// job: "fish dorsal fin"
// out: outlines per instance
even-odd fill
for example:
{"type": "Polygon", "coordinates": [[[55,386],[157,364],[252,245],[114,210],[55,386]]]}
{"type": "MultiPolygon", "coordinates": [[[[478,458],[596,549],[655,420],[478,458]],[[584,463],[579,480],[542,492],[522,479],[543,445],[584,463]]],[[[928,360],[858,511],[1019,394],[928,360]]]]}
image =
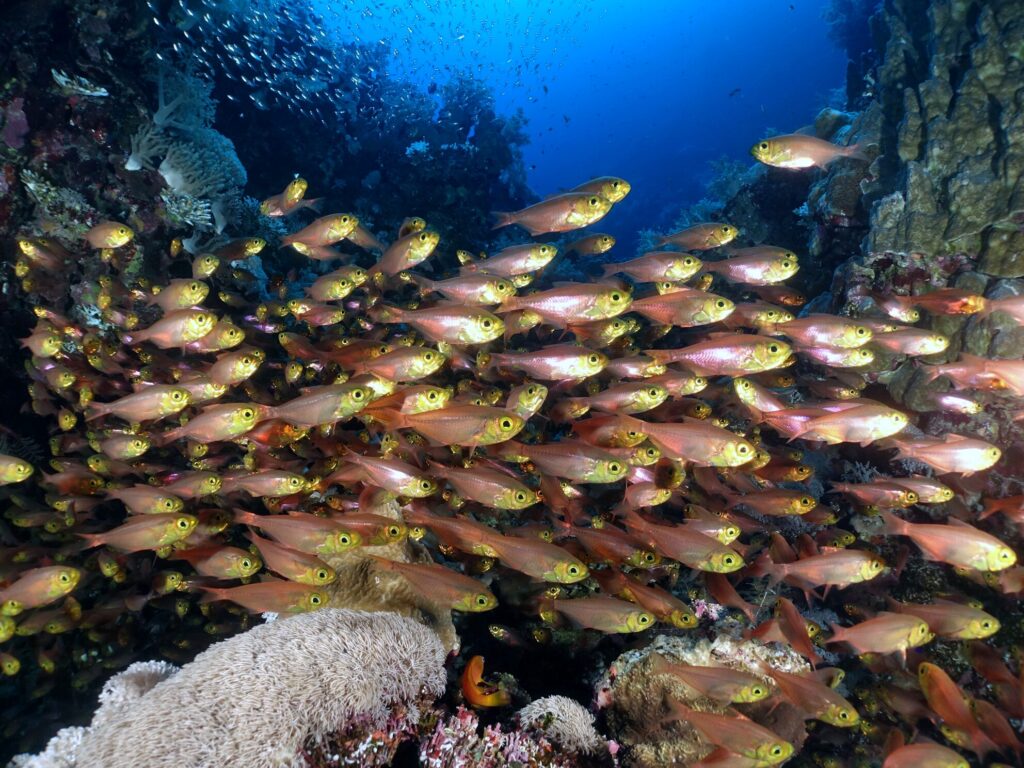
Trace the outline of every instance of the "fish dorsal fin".
{"type": "Polygon", "coordinates": [[[816,132],[814,124],[809,124],[798,129],[793,132],[795,135],[812,136],[816,137],[816,132]]]}
{"type": "Polygon", "coordinates": [[[961,520],[958,518],[950,516],[946,519],[948,524],[968,529],[975,530],[973,526],[966,522],[961,520]]]}
{"type": "Polygon", "coordinates": [[[946,443],[955,443],[965,441],[969,439],[961,435],[955,434],[948,434],[946,437],[946,443]]]}

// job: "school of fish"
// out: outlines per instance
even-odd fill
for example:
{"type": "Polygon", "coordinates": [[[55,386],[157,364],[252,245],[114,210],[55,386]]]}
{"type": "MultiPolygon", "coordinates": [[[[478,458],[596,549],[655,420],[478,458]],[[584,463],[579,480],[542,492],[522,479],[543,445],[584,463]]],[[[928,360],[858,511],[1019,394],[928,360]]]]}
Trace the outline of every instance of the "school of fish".
{"type": "MultiPolygon", "coordinates": [[[[114,642],[127,614],[150,606],[180,619],[199,610],[211,635],[247,627],[247,614],[311,612],[328,604],[336,575],[323,556],[415,540],[434,563],[389,560],[370,548],[371,567],[398,574],[426,599],[456,612],[487,612],[502,602],[504,573],[541,585],[522,621],[605,634],[701,630],[694,597],[744,615],[749,637],[790,646],[819,670],[807,675],[664,664],[660,670],[726,706],[726,714],[696,712],[680,701],[666,702],[666,721],[685,719],[715,750],[700,766],[775,766],[795,756],[794,746],[741,714],[744,704],[776,696],[825,728],[857,728],[887,768],[1020,762],[1024,671],[1011,644],[993,642],[1024,588],[1017,527],[1024,521],[1024,496],[988,497],[969,481],[1000,463],[1007,448],[971,434],[925,435],[915,428],[915,416],[872,389],[875,352],[915,358],[931,377],[947,376],[957,389],[935,407],[963,414],[985,407],[975,394],[997,392],[1016,410],[1024,397],[1024,362],[960,357],[935,364],[950,340],[916,324],[926,315],[1003,312],[1023,323],[1022,303],[947,289],[920,296],[877,296],[874,310],[860,317],[799,312],[806,300],[784,283],[808,265],[793,251],[766,244],[739,246],[745,234],[727,222],[700,223],[663,237],[656,248],[626,261],[613,258],[614,237],[589,231],[631,191],[626,180],[603,176],[496,219],[496,229],[514,228],[521,242],[485,256],[446,242],[421,218],[410,216],[384,240],[353,213],[316,214],[300,178],[263,202],[262,213],[294,222],[279,246],[317,267],[319,277],[299,295],[287,279],[272,276],[263,302],[244,260],[271,246],[259,238],[235,240],[190,260],[177,241],[167,244],[160,282],[125,273],[136,233],[120,221],[101,222],[79,243],[20,236],[15,270],[38,318],[24,345],[32,410],[53,427],[48,461],[0,455],[4,515],[0,548],[0,672],[11,677],[34,667],[52,673],[68,649],[114,642]],[[891,595],[903,569],[923,558],[971,588],[911,603],[891,595]],[[825,496],[811,491],[833,450],[874,462],[864,478],[824,479],[825,496]],[[849,700],[820,667],[870,671],[849,700]],[[550,265],[570,252],[590,281],[549,280],[550,265]],[[969,670],[948,671],[932,647],[957,645],[969,670]],[[72,285],[104,320],[87,326],[73,310],[72,285]],[[807,618],[825,607],[841,607],[831,628],[807,618]]],[[[765,164],[802,170],[861,152],[792,134],[762,141],[751,152],[765,164]]],[[[508,693],[482,680],[483,658],[474,657],[462,678],[463,696],[476,707],[507,706],[508,693]]],[[[494,637],[519,637],[515,630],[493,624],[494,637]]],[[[79,665],[82,684],[103,673],[79,665]]]]}

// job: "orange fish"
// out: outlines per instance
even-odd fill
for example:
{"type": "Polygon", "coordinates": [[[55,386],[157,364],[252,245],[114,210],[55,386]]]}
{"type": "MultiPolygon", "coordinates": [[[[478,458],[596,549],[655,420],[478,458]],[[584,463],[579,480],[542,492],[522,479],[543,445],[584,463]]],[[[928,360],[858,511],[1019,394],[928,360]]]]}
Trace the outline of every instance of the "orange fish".
{"type": "Polygon", "coordinates": [[[651,251],[635,259],[627,261],[603,265],[603,278],[622,273],[628,275],[638,282],[685,281],[697,274],[703,266],[703,262],[698,258],[690,254],[673,251],[651,251]]]}
{"type": "Polygon", "coordinates": [[[668,675],[678,678],[688,687],[711,699],[725,705],[736,703],[751,703],[765,699],[771,692],[770,687],[763,679],[747,672],[720,666],[697,666],[689,664],[672,662],[658,654],[652,656],[650,667],[652,673],[658,675],[668,675]]]}
{"type": "Polygon", "coordinates": [[[693,710],[678,700],[669,699],[670,712],[665,718],[666,722],[678,720],[689,724],[708,742],[745,757],[757,760],[764,765],[777,765],[788,759],[793,753],[793,746],[769,730],[742,716],[737,717],[693,710]]]}
{"type": "Polygon", "coordinates": [[[331,214],[317,219],[299,231],[281,238],[281,246],[298,243],[310,247],[330,246],[349,236],[354,230],[359,222],[355,216],[348,214],[331,214]]]}
{"type": "Polygon", "coordinates": [[[932,663],[924,662],[918,666],[918,681],[929,707],[941,718],[945,726],[965,733],[969,736],[973,750],[982,758],[990,752],[998,752],[999,748],[979,727],[967,703],[963,692],[944,670],[932,663]]]}
{"type": "Polygon", "coordinates": [[[938,744],[927,742],[923,742],[899,747],[888,754],[881,768],[969,768],[969,762],[955,751],[938,744]]]}
{"type": "Polygon", "coordinates": [[[636,604],[604,595],[593,595],[573,599],[553,600],[548,603],[549,608],[542,612],[542,618],[548,610],[559,613],[567,617],[577,626],[606,633],[634,633],[649,629],[655,625],[655,617],[650,613],[639,608],[636,604]]]}
{"type": "Polygon", "coordinates": [[[821,586],[833,586],[841,588],[873,579],[880,575],[886,568],[884,561],[871,553],[857,550],[834,550],[787,563],[772,563],[767,555],[762,555],[755,563],[757,575],[767,575],[773,583],[784,581],[805,591],[810,591],[821,586]]]}
{"type": "Polygon", "coordinates": [[[451,305],[444,304],[434,307],[416,310],[403,310],[388,306],[376,307],[370,311],[370,317],[382,322],[391,324],[400,323],[408,324],[420,331],[430,341],[461,345],[471,345],[487,343],[496,339],[504,333],[505,327],[503,321],[495,315],[479,307],[451,305]]]}
{"type": "Polygon", "coordinates": [[[168,313],[162,318],[146,328],[121,335],[126,344],[133,345],[148,341],[163,349],[183,347],[201,339],[213,331],[218,318],[209,311],[200,309],[179,309],[168,313]]]}
{"type": "Polygon", "coordinates": [[[164,444],[184,438],[203,443],[231,440],[242,436],[255,427],[260,421],[270,418],[272,411],[269,407],[253,404],[230,404],[208,406],[199,414],[182,426],[164,433],[161,439],[164,444]]]}
{"type": "Polygon", "coordinates": [[[674,245],[686,251],[701,251],[726,245],[738,236],[738,231],[736,227],[726,223],[716,222],[709,223],[699,223],[674,233],[659,238],[656,242],[657,246],[674,245]]]}
{"type": "Polygon", "coordinates": [[[302,513],[293,513],[286,515],[260,515],[235,509],[234,522],[255,527],[273,536],[276,540],[289,547],[310,554],[340,554],[360,545],[362,541],[360,535],[339,520],[322,518],[314,515],[302,513]]]}
{"type": "Polygon", "coordinates": [[[836,444],[844,442],[856,442],[863,446],[867,446],[878,440],[889,437],[903,430],[909,423],[909,417],[901,411],[881,405],[846,403],[841,410],[809,419],[796,429],[791,437],[800,437],[806,440],[820,440],[830,444],[836,444]]]}
{"type": "Polygon", "coordinates": [[[77,534],[85,540],[87,548],[105,545],[124,552],[133,552],[145,550],[155,550],[182,540],[189,536],[198,523],[198,519],[191,515],[179,513],[177,514],[157,514],[133,517],[120,526],[101,533],[87,534],[77,534]]]}
{"type": "Polygon", "coordinates": [[[185,387],[162,385],[154,385],[110,403],[104,403],[93,401],[89,403],[89,412],[86,418],[90,420],[109,415],[114,415],[130,422],[138,422],[154,420],[170,416],[183,410],[191,401],[191,395],[185,387]]]}
{"type": "Polygon", "coordinates": [[[304,613],[320,609],[327,604],[328,593],[312,586],[285,581],[273,580],[229,588],[199,587],[205,594],[203,598],[204,602],[227,600],[238,604],[255,613],[304,613]]]}
{"type": "Polygon", "coordinates": [[[85,238],[90,246],[97,249],[116,248],[123,246],[132,240],[135,235],[134,231],[126,225],[115,221],[104,221],[94,226],[86,233],[85,238]]]}
{"type": "Polygon", "coordinates": [[[460,678],[460,687],[467,702],[474,707],[484,708],[508,706],[511,702],[511,695],[499,685],[487,683],[483,680],[484,662],[484,656],[473,656],[467,664],[460,678]]]}
{"type": "Polygon", "coordinates": [[[200,575],[218,579],[232,579],[247,578],[259,571],[263,564],[260,558],[245,550],[234,547],[215,544],[178,550],[169,557],[173,560],[183,560],[189,563],[200,575]]]}
{"type": "Polygon", "coordinates": [[[554,196],[516,212],[494,212],[495,224],[493,228],[497,229],[516,224],[524,228],[533,236],[555,232],[564,232],[582,228],[595,223],[604,217],[612,208],[612,203],[607,199],[597,194],[585,192],[569,192],[554,196]]]}
{"type": "Polygon", "coordinates": [[[684,348],[664,350],[652,349],[646,350],[646,354],[663,363],[680,363],[699,376],[740,376],[774,369],[785,365],[792,350],[788,344],[768,337],[750,334],[723,334],[684,348]]]}
{"type": "Polygon", "coordinates": [[[67,566],[45,566],[23,572],[12,585],[0,590],[0,616],[15,616],[26,610],[42,607],[53,603],[72,592],[78,585],[83,573],[80,569],[67,566]]]}
{"type": "Polygon", "coordinates": [[[440,240],[440,235],[436,232],[429,230],[416,230],[401,237],[384,250],[380,260],[370,271],[371,275],[379,273],[389,277],[396,275],[425,261],[435,250],[440,240]]]}
{"type": "Polygon", "coordinates": [[[484,542],[506,566],[543,581],[564,584],[571,584],[581,581],[587,577],[588,569],[582,562],[557,545],[538,539],[527,539],[514,536],[506,536],[489,529],[485,535],[484,542]]]}
{"type": "Polygon", "coordinates": [[[391,430],[412,428],[437,445],[458,445],[466,447],[484,446],[503,442],[511,439],[523,429],[525,422],[522,418],[504,409],[472,405],[457,405],[442,409],[414,414],[402,414],[397,411],[384,409],[374,412],[375,418],[391,430]]]}
{"type": "Polygon", "coordinates": [[[949,287],[912,297],[914,305],[934,314],[949,315],[963,315],[974,314],[984,311],[987,307],[987,302],[982,296],[960,288],[949,287]]]}
{"type": "Polygon", "coordinates": [[[789,169],[801,169],[816,167],[824,169],[838,158],[853,158],[864,161],[868,159],[859,145],[840,146],[816,137],[798,133],[777,136],[760,141],[751,148],[751,154],[759,161],[770,166],[789,169]]]}
{"type": "Polygon", "coordinates": [[[550,243],[540,244],[529,243],[508,247],[486,259],[465,264],[461,272],[468,273],[478,272],[508,278],[531,274],[547,266],[558,253],[557,247],[550,243]]]}
{"type": "Polygon", "coordinates": [[[320,586],[332,583],[336,580],[337,575],[334,569],[324,563],[314,555],[289,548],[267,539],[258,536],[253,533],[247,537],[258,549],[268,569],[290,581],[311,586],[320,586]]]}
{"type": "Polygon", "coordinates": [[[899,518],[887,511],[882,511],[886,534],[908,536],[921,549],[924,557],[930,560],[947,563],[956,567],[981,571],[999,571],[1012,567],[1017,561],[1017,554],[1001,540],[953,517],[949,517],[946,524],[913,524],[899,518]]]}
{"type": "Polygon", "coordinates": [[[602,590],[614,595],[637,603],[659,620],[681,629],[690,629],[697,626],[698,620],[692,609],[672,594],[657,587],[646,584],[622,573],[614,568],[593,573],[602,590]]]}
{"type": "Polygon", "coordinates": [[[375,567],[402,575],[411,588],[425,599],[436,604],[458,611],[469,612],[482,612],[491,610],[497,606],[498,602],[493,593],[478,581],[443,566],[431,563],[405,563],[374,556],[375,567]]]}
{"type": "Polygon", "coordinates": [[[521,296],[510,297],[496,310],[502,313],[516,311],[531,310],[537,313],[550,325],[560,329],[573,322],[594,321],[616,317],[629,309],[632,299],[628,291],[599,283],[570,283],[539,292],[521,296]]]}
{"type": "Polygon", "coordinates": [[[904,658],[908,649],[928,644],[934,637],[926,622],[910,615],[881,612],[876,617],[847,628],[832,624],[833,634],[827,644],[848,643],[858,654],[875,653],[881,654],[898,653],[904,658]]]}
{"type": "Polygon", "coordinates": [[[754,458],[755,452],[753,445],[746,440],[727,430],[699,420],[684,417],[675,423],[660,423],[646,422],[643,429],[651,441],[665,456],[700,466],[734,467],[745,464],[754,458]]]}
{"type": "Polygon", "coordinates": [[[717,540],[691,529],[681,526],[669,526],[652,523],[642,518],[635,512],[627,512],[623,519],[627,529],[644,544],[665,557],[676,560],[690,568],[697,570],[721,573],[729,573],[737,570],[745,565],[743,559],[735,550],[723,545],[717,540]]]}
{"type": "Polygon", "coordinates": [[[730,252],[729,257],[719,261],[705,261],[703,267],[706,272],[720,275],[728,281],[750,285],[772,285],[780,283],[793,276],[800,269],[796,254],[785,249],[772,246],[757,246],[750,248],[735,249],[730,252]]]}

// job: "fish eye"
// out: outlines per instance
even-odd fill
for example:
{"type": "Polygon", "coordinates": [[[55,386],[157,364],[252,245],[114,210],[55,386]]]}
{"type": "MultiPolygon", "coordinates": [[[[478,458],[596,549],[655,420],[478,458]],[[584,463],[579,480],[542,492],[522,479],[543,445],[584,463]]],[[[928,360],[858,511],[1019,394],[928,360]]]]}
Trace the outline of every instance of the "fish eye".
{"type": "Polygon", "coordinates": [[[361,400],[365,397],[362,389],[357,389],[352,392],[352,398],[355,400],[361,400]]]}
{"type": "Polygon", "coordinates": [[[483,328],[488,329],[492,326],[492,321],[486,318],[482,320],[481,324],[483,328]]]}
{"type": "Polygon", "coordinates": [[[761,686],[754,685],[750,690],[751,694],[758,697],[762,696],[765,692],[761,686]]]}
{"type": "Polygon", "coordinates": [[[71,578],[68,573],[61,573],[58,578],[61,583],[66,584],[70,582],[71,578]]]}
{"type": "Polygon", "coordinates": [[[295,477],[291,477],[293,478],[289,478],[288,482],[291,486],[296,487],[300,486],[304,482],[301,478],[295,477]]]}
{"type": "Polygon", "coordinates": [[[814,504],[814,499],[806,496],[800,499],[800,504],[803,506],[810,506],[814,504]]]}
{"type": "Polygon", "coordinates": [[[536,394],[536,387],[532,386],[529,386],[526,391],[527,395],[528,395],[532,396],[536,394]]]}
{"type": "Polygon", "coordinates": [[[645,450],[645,454],[649,457],[653,458],[658,455],[658,450],[652,447],[650,447],[645,450]]]}
{"type": "Polygon", "coordinates": [[[782,260],[781,265],[784,269],[788,269],[791,265],[790,261],[788,260],[782,260]]]}
{"type": "Polygon", "coordinates": [[[593,354],[588,356],[588,361],[593,364],[597,364],[599,361],[599,357],[595,354],[593,354]]]}
{"type": "Polygon", "coordinates": [[[734,565],[736,561],[735,557],[732,555],[725,555],[722,559],[723,563],[728,566],[734,565]]]}
{"type": "Polygon", "coordinates": [[[991,629],[993,625],[992,626],[992,622],[988,620],[983,620],[980,625],[982,629],[991,629]]]}
{"type": "Polygon", "coordinates": [[[731,227],[728,225],[726,225],[721,227],[721,231],[724,233],[728,233],[731,231],[731,227]]]}
{"type": "Polygon", "coordinates": [[[746,455],[750,451],[749,447],[745,444],[740,443],[737,448],[737,452],[741,455],[746,455]]]}
{"type": "Polygon", "coordinates": [[[721,299],[720,299],[715,302],[715,306],[720,309],[724,309],[726,305],[726,304],[725,300],[721,299]]]}
{"type": "Polygon", "coordinates": [[[338,538],[339,542],[344,545],[347,545],[351,543],[351,536],[346,533],[342,533],[338,538]]]}
{"type": "Polygon", "coordinates": [[[767,150],[769,146],[767,142],[762,142],[759,144],[759,148],[763,150],[767,150]]]}
{"type": "Polygon", "coordinates": [[[580,574],[580,569],[576,564],[571,564],[566,568],[568,575],[575,576],[580,574]]]}
{"type": "Polygon", "coordinates": [[[646,625],[646,624],[650,623],[650,617],[645,614],[641,614],[638,618],[638,623],[642,625],[646,625]]]}
{"type": "Polygon", "coordinates": [[[314,606],[320,605],[322,601],[321,597],[317,594],[310,595],[310,604],[314,606]]]}
{"type": "Polygon", "coordinates": [[[841,710],[839,713],[839,718],[842,720],[848,720],[850,716],[848,712],[845,710],[841,710]]]}
{"type": "Polygon", "coordinates": [[[244,558],[240,560],[240,565],[242,568],[247,570],[252,567],[252,562],[249,558],[244,558]]]}
{"type": "Polygon", "coordinates": [[[616,474],[621,471],[622,467],[618,462],[611,462],[608,464],[608,468],[611,473],[616,474]]]}
{"type": "Polygon", "coordinates": [[[596,197],[592,197],[588,201],[591,206],[595,206],[599,204],[599,199],[596,197]]]}
{"type": "Polygon", "coordinates": [[[774,344],[770,344],[768,348],[768,351],[773,354],[778,353],[779,349],[778,345],[774,344]]]}
{"type": "Polygon", "coordinates": [[[426,362],[430,362],[434,359],[434,355],[430,352],[426,352],[425,354],[424,352],[423,358],[426,362]]]}
{"type": "Polygon", "coordinates": [[[190,524],[188,519],[184,518],[177,519],[176,526],[180,529],[184,530],[189,528],[190,524]]]}
{"type": "Polygon", "coordinates": [[[174,500],[170,499],[166,499],[164,502],[164,507],[169,511],[173,511],[176,505],[175,506],[174,500]]]}
{"type": "Polygon", "coordinates": [[[643,557],[643,561],[647,563],[651,563],[655,562],[656,558],[655,554],[651,552],[644,552],[643,557]]]}
{"type": "Polygon", "coordinates": [[[432,486],[431,481],[425,479],[420,481],[420,486],[422,490],[429,490],[432,486]]]}
{"type": "Polygon", "coordinates": [[[749,381],[743,380],[744,381],[739,381],[737,382],[738,386],[739,386],[744,389],[748,389],[752,386],[751,385],[749,381]]]}
{"type": "Polygon", "coordinates": [[[527,497],[525,493],[521,491],[515,492],[515,500],[518,502],[524,502],[527,497]]]}
{"type": "Polygon", "coordinates": [[[513,428],[513,424],[512,420],[507,418],[503,418],[500,422],[500,427],[504,430],[509,430],[513,428]]]}
{"type": "Polygon", "coordinates": [[[328,572],[324,569],[318,569],[315,575],[318,580],[326,580],[329,576],[328,572]]]}
{"type": "Polygon", "coordinates": [[[862,336],[866,335],[867,331],[867,329],[863,327],[857,327],[856,332],[857,336],[862,336]]]}
{"type": "Polygon", "coordinates": [[[999,553],[999,558],[1002,560],[1010,560],[1013,554],[1008,550],[1003,549],[999,553]]]}
{"type": "Polygon", "coordinates": [[[622,297],[620,293],[616,292],[613,292],[610,297],[613,302],[617,302],[621,301],[622,297]]]}
{"type": "Polygon", "coordinates": [[[254,410],[250,408],[242,409],[241,415],[245,420],[249,420],[255,416],[254,410]]]}
{"type": "Polygon", "coordinates": [[[396,526],[389,526],[387,530],[388,535],[392,537],[397,537],[401,534],[401,530],[396,526]]]}
{"type": "Polygon", "coordinates": [[[420,234],[419,238],[422,242],[426,242],[428,238],[427,234],[425,233],[421,233],[423,234],[420,234]]]}
{"type": "Polygon", "coordinates": [[[620,186],[620,182],[618,181],[613,181],[611,184],[611,186],[615,189],[616,189],[620,186]]]}
{"type": "Polygon", "coordinates": [[[171,393],[172,400],[176,401],[180,401],[183,397],[183,392],[176,390],[171,393]]]}

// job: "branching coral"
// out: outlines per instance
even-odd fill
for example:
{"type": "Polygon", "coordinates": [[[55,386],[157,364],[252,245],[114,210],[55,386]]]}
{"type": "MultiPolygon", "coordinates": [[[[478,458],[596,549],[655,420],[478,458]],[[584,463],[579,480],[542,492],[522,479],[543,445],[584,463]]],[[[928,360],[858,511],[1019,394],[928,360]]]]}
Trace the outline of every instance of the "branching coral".
{"type": "Polygon", "coordinates": [[[106,685],[91,728],[62,731],[41,756],[19,758],[15,764],[24,768],[72,767],[201,766],[245,765],[252,768],[304,767],[303,748],[347,727],[362,726],[369,730],[386,724],[394,709],[403,709],[409,722],[418,720],[418,702],[431,701],[445,689],[444,651],[432,632],[414,621],[391,614],[328,609],[266,624],[213,646],[173,675],[168,664],[135,665],[106,685]]]}

